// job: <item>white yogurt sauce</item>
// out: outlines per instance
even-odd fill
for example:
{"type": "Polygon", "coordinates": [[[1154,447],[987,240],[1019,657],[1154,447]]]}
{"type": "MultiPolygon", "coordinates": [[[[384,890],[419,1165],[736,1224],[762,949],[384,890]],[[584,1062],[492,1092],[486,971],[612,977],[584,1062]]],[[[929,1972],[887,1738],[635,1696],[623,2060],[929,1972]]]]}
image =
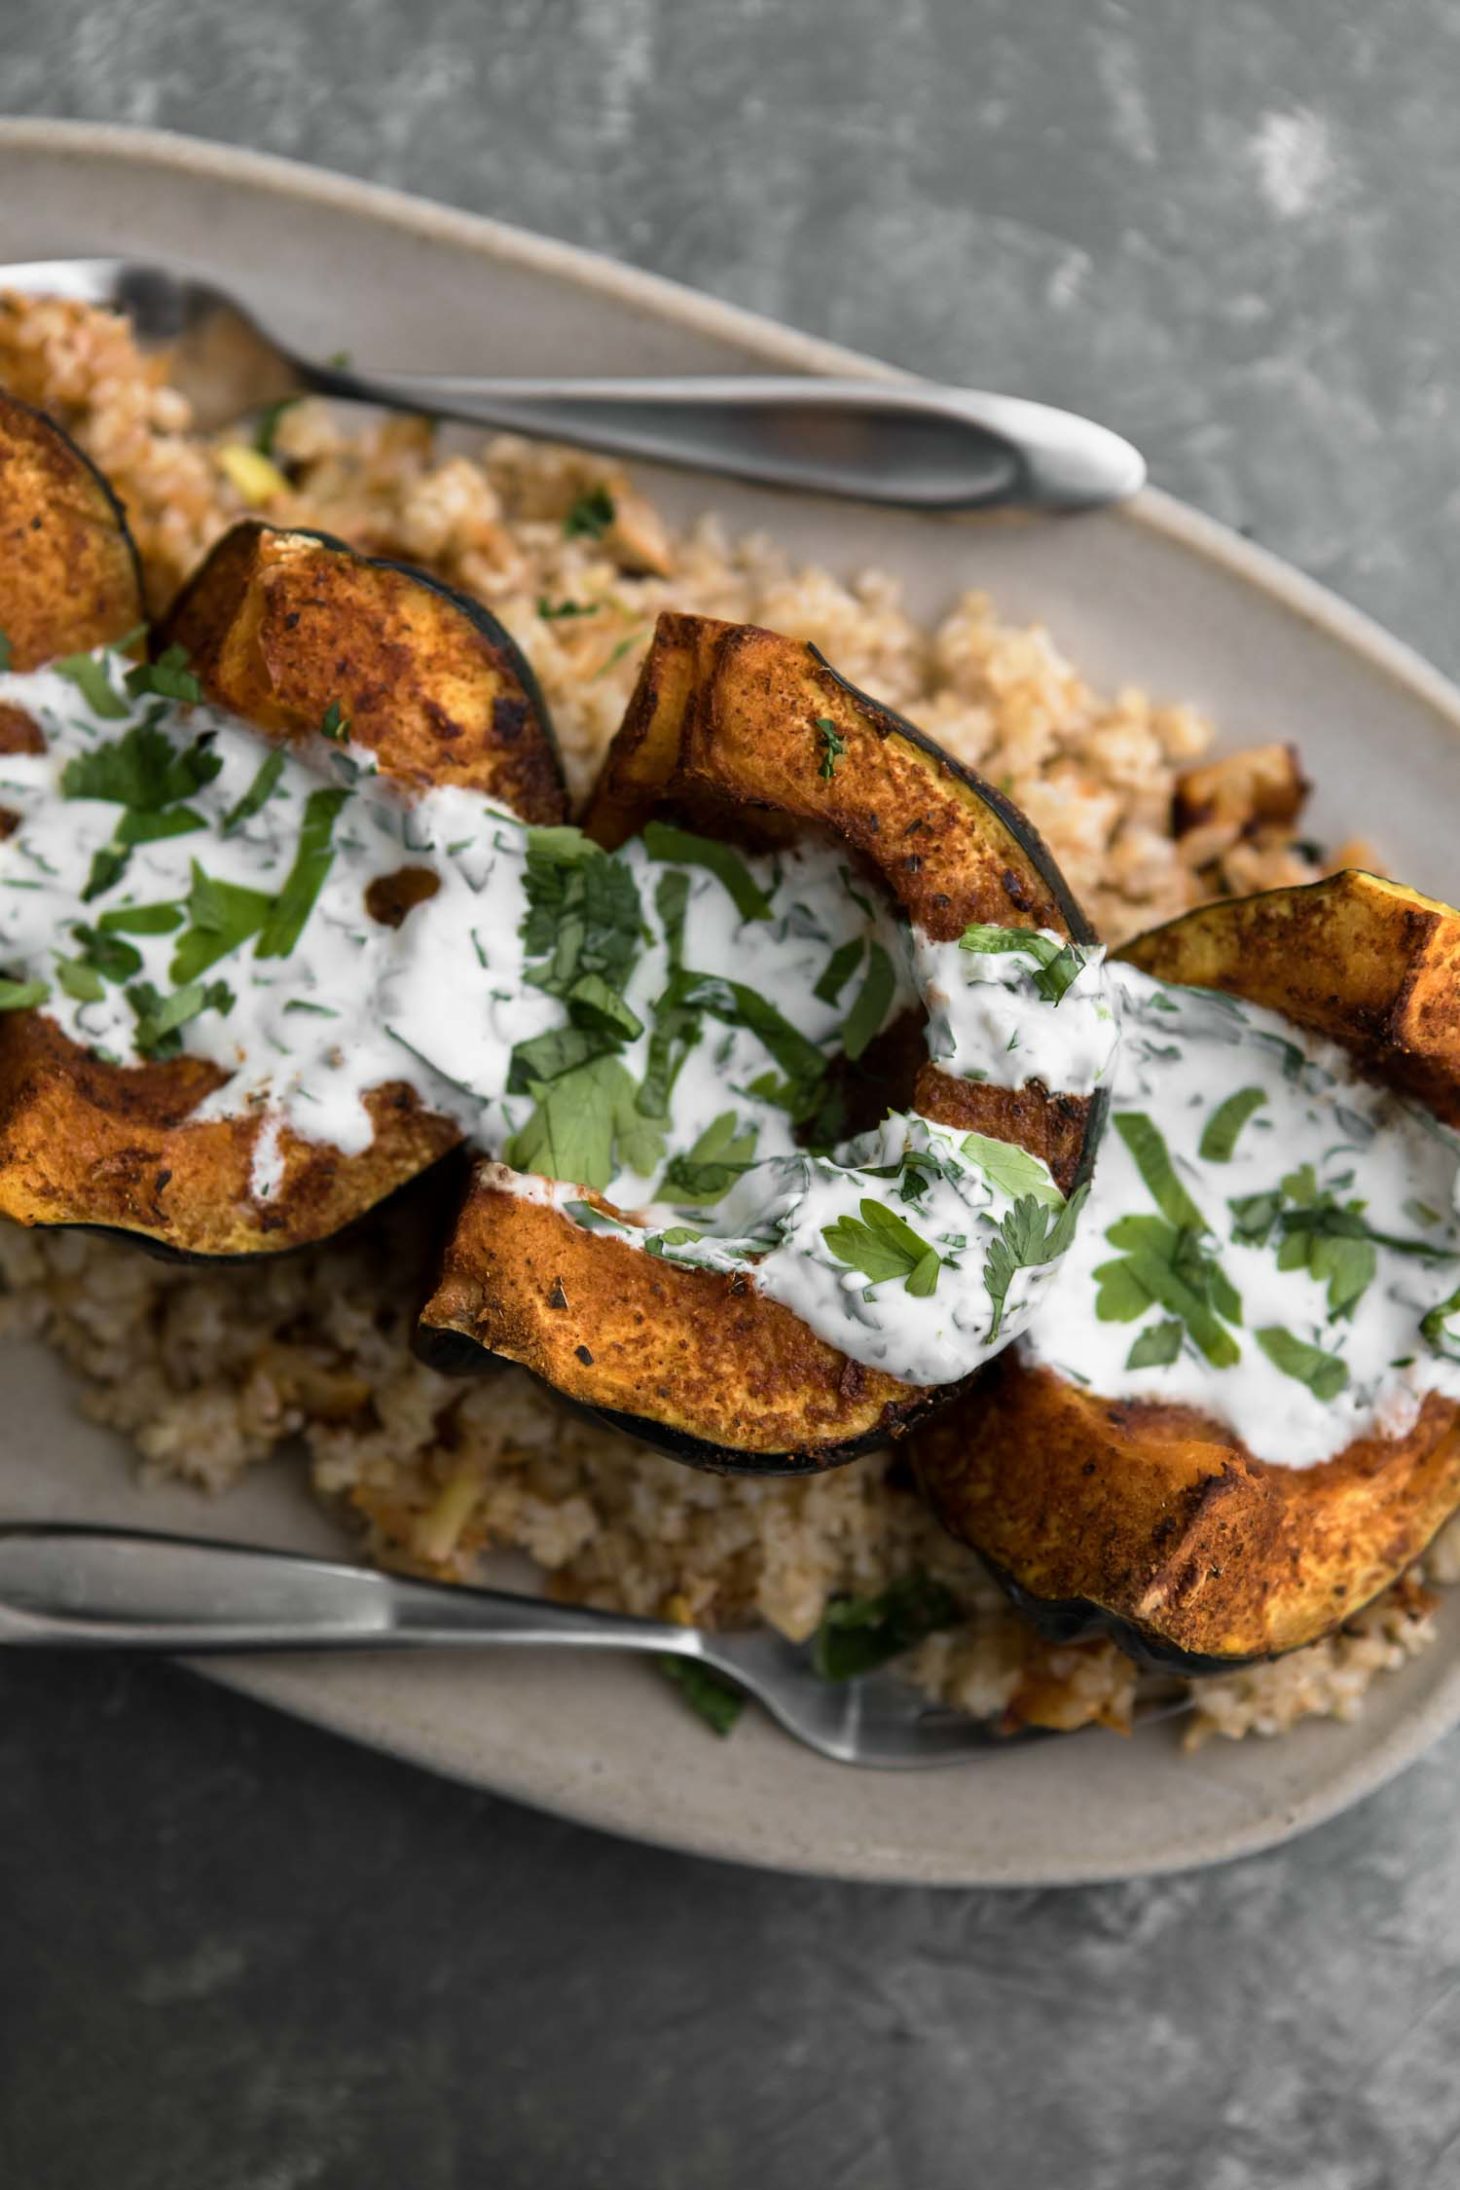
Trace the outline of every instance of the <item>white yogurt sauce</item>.
{"type": "Polygon", "coordinates": [[[1109,999],[1103,951],[1067,945],[1064,939],[1046,930],[1028,932],[1032,949],[969,948],[967,942],[934,942],[919,932],[914,939],[915,978],[928,1006],[927,1038],[930,1056],[951,1075],[1017,1089],[1037,1080],[1063,1092],[1087,1097],[1106,1082],[1119,1040],[1119,1027],[1109,999]]]}
{"type": "MultiPolygon", "coordinates": [[[[0,964],[74,1040],[123,1065],[187,1050],[230,1074],[199,1115],[261,1114],[251,1185],[261,1201],[281,1185],[281,1128],[357,1153],[370,1142],[369,1091],[402,1080],[505,1168],[497,1175],[599,1224],[585,1185],[633,1218],[614,1227],[643,1249],[745,1274],[853,1357],[920,1383],[958,1379],[1022,1328],[1070,1227],[1047,1170],[1021,1152],[898,1115],[858,1143],[813,1156],[801,1143],[836,1144],[838,1079],[883,1027],[919,1001],[917,978],[942,960],[830,846],[814,841],[774,854],[743,854],[656,824],[610,859],[570,830],[536,830],[459,787],[409,797],[374,773],[370,754],[322,735],[286,752],[216,710],[121,694],[126,665],[101,653],[82,680],[58,670],[0,677],[0,698],[40,725],[45,753],[0,757],[0,802],[18,821],[0,848],[0,964]],[[370,916],[366,892],[406,868],[427,869],[436,888],[393,928],[370,916]]],[[[942,972],[935,1010],[959,1071],[1021,1085],[1034,1058],[1051,1085],[1078,1088],[1097,1071],[1098,963],[1054,1003],[1034,993],[1035,958],[998,960],[991,978],[968,952],[942,972]],[[1011,1067],[1008,1036],[1017,1022],[1028,1055],[1011,1067]]]]}
{"type": "Polygon", "coordinates": [[[1430,1390],[1460,1398],[1460,1301],[1450,1325],[1441,1311],[1460,1285],[1460,1227],[1455,1210],[1460,1141],[1419,1106],[1357,1078],[1348,1054],[1267,1011],[1215,993],[1167,987],[1118,963],[1111,970],[1123,1034],[1112,1092],[1112,1113],[1081,1224],[1039,1318],[1023,1339],[1027,1356],[1107,1397],[1185,1402],[1228,1426],[1258,1459],[1301,1466],[1323,1461],[1363,1434],[1403,1435],[1430,1390]],[[1169,1179],[1151,1134],[1132,1119],[1149,1121],[1171,1159],[1169,1179]]]}

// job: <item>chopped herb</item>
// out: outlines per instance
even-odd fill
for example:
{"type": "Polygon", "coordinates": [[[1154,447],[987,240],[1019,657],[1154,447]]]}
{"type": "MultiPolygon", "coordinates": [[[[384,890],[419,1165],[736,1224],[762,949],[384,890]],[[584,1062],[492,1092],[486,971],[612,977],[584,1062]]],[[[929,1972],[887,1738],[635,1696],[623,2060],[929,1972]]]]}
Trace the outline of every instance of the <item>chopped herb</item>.
{"type": "Polygon", "coordinates": [[[720,1114],[698,1137],[689,1151],[671,1158],[660,1183],[657,1198],[669,1201],[711,1204],[719,1201],[754,1162],[757,1136],[753,1127],[740,1131],[734,1110],[720,1114]]]}
{"type": "Polygon", "coordinates": [[[1420,1323],[1421,1334],[1432,1350],[1449,1360],[1460,1360],[1460,1333],[1453,1332],[1447,1327],[1450,1319],[1460,1312],[1460,1288],[1458,1288],[1424,1315],[1420,1323]]]}
{"type": "Polygon", "coordinates": [[[866,975],[845,1022],[842,1045],[847,1058],[855,1061],[861,1057],[876,1034],[880,1032],[896,990],[896,976],[891,958],[881,944],[873,942],[869,949],[866,975]]]}
{"type": "Polygon", "coordinates": [[[599,485],[577,496],[564,521],[563,531],[566,538],[602,538],[615,521],[616,511],[614,500],[606,488],[599,485]]]}
{"type": "Polygon", "coordinates": [[[846,742],[831,718],[824,716],[814,717],[814,725],[821,741],[821,758],[818,772],[821,778],[829,780],[834,778],[837,764],[846,754],[846,742]]]}
{"type": "Polygon", "coordinates": [[[913,1297],[927,1297],[935,1292],[942,1261],[935,1247],[924,1241],[900,1215],[868,1196],[860,1200],[860,1221],[847,1215],[821,1230],[823,1239],[834,1259],[865,1274],[873,1285],[900,1279],[913,1297]]]}
{"type": "Polygon", "coordinates": [[[1166,1141],[1152,1119],[1144,1112],[1117,1112],[1111,1120],[1130,1153],[1145,1186],[1168,1222],[1179,1228],[1186,1227],[1198,1232],[1205,1229],[1205,1218],[1177,1176],[1166,1141]]]}
{"type": "MultiPolygon", "coordinates": [[[[576,830],[565,828],[529,828],[524,881],[527,909],[520,931],[527,958],[540,961],[527,967],[528,983],[564,1001],[572,1014],[574,991],[590,974],[620,999],[643,946],[643,913],[634,876],[623,862],[607,854],[576,830]]],[[[589,989],[584,1013],[602,1028],[601,991],[589,989]]]]}
{"type": "Polygon", "coordinates": [[[989,1245],[984,1266],[984,1280],[994,1311],[988,1335],[990,1342],[999,1335],[1011,1281],[1018,1270],[1046,1265],[1063,1255],[1073,1238],[1078,1217],[1088,1193],[1088,1186],[1081,1186],[1060,1209],[1052,1209],[1031,1194],[1021,1196],[1001,1222],[989,1245]]]}
{"type": "Polygon", "coordinates": [[[345,713],[339,699],[330,702],[320,723],[320,735],[333,742],[343,743],[348,741],[351,729],[351,719],[345,713]]]}
{"type": "Polygon", "coordinates": [[[1348,1386],[1349,1374],[1347,1366],[1340,1357],[1301,1340],[1281,1326],[1268,1326],[1253,1332],[1257,1342],[1267,1356],[1282,1373],[1306,1385],[1320,1401],[1332,1401],[1348,1386]]]}
{"type": "Polygon", "coordinates": [[[742,920],[759,921],[772,918],[772,903],[737,852],[727,844],[657,820],[649,820],[643,831],[643,841],[651,859],[704,868],[714,875],[729,894],[742,920]]]}
{"type": "Polygon", "coordinates": [[[597,681],[608,674],[629,652],[643,635],[643,630],[639,629],[631,632],[617,643],[603,662],[593,673],[589,681],[597,681]]]}
{"type": "Polygon", "coordinates": [[[672,976],[664,995],[669,1005],[692,1009],[728,1024],[743,1027],[761,1042],[786,1078],[783,1107],[793,1108],[798,1116],[819,1100],[826,1072],[826,1061],[820,1050],[754,989],[721,976],[697,973],[684,968],[672,976]]]}
{"type": "Polygon", "coordinates": [[[150,695],[189,705],[199,704],[204,696],[199,679],[186,667],[189,657],[186,649],[178,645],[168,647],[154,662],[140,664],[128,671],[124,681],[128,692],[134,699],[150,695]]]}
{"type": "MultiPolygon", "coordinates": [[[[549,1080],[533,1080],[527,1085],[536,1105],[530,1119],[507,1143],[504,1160],[517,1169],[603,1191],[620,1168],[648,1177],[657,1167],[663,1155],[663,1129],[636,1109],[634,1083],[622,1063],[612,1054],[599,1054],[549,1080]]],[[[515,1060],[531,1045],[519,1045],[515,1060]]]]}
{"type": "Polygon", "coordinates": [[[694,1659],[666,1653],[655,1660],[662,1674],[676,1686],[690,1708],[722,1738],[732,1732],[746,1705],[747,1695],[734,1682],[714,1669],[694,1659]]]}
{"type": "Polygon", "coordinates": [[[1213,1366],[1228,1367],[1240,1360],[1240,1348],[1223,1323],[1242,1323],[1242,1300],[1212,1255],[1202,1245],[1202,1233],[1155,1216],[1127,1215],[1108,1228],[1106,1238],[1123,1252],[1124,1260],[1097,1266],[1096,1316],[1103,1321],[1130,1321],[1154,1301],[1184,1324],[1196,1347],[1213,1366]]]}
{"type": "Polygon", "coordinates": [[[295,860],[284,885],[274,901],[255,948],[256,958],[287,958],[296,945],[327,876],[333,857],[332,835],[335,819],[351,794],[340,788],[316,789],[307,798],[295,860]]]}
{"type": "Polygon", "coordinates": [[[204,816],[187,805],[175,805],[161,812],[127,809],[119,820],[113,841],[118,848],[128,850],[139,844],[169,839],[201,830],[206,826],[204,816]]]}
{"type": "Polygon", "coordinates": [[[1153,1296],[1138,1277],[1129,1261],[1120,1258],[1102,1265],[1096,1270],[1097,1288],[1095,1310],[1097,1321],[1134,1322],[1152,1305],[1153,1296]]]}
{"type": "Polygon", "coordinates": [[[844,987],[861,962],[864,950],[864,939],[859,937],[842,944],[834,950],[812,992],[816,998],[831,1005],[836,1004],[844,987]]]}
{"type": "Polygon", "coordinates": [[[1017,1144],[973,1132],[965,1136],[960,1145],[962,1151],[989,1179],[994,1186],[1013,1197],[1030,1196],[1040,1203],[1054,1207],[1062,1207],[1065,1198],[1043,1161],[1017,1144]]]}
{"type": "Polygon", "coordinates": [[[1180,1350],[1184,1328],[1179,1320],[1161,1320],[1138,1334],[1129,1351],[1126,1363],[1128,1370],[1167,1365],[1176,1359],[1180,1350]]]}
{"type": "Polygon", "coordinates": [[[191,886],[187,902],[188,928],[180,939],[170,965],[170,976],[175,982],[187,983],[264,929],[275,907],[275,899],[268,894],[209,877],[195,860],[191,867],[191,886]]]}
{"type": "Polygon", "coordinates": [[[40,978],[22,981],[0,977],[0,1011],[4,1012],[31,1009],[47,1000],[51,992],[49,984],[40,978]]]}
{"type": "Polygon", "coordinates": [[[584,604],[569,600],[554,603],[540,595],[536,604],[538,616],[545,621],[559,621],[587,616],[597,613],[600,604],[594,603],[584,604]]]}
{"type": "Polygon", "coordinates": [[[277,788],[285,766],[285,755],[282,749],[274,749],[262,762],[250,786],[230,809],[222,821],[220,833],[226,838],[235,834],[243,823],[263,808],[277,788]]]}
{"type": "Polygon", "coordinates": [[[288,396],[275,400],[262,408],[253,436],[253,447],[260,455],[273,459],[278,428],[285,413],[301,399],[296,396],[288,396]]]}
{"type": "Polygon", "coordinates": [[[100,973],[82,959],[58,957],[56,961],[56,979],[63,991],[77,1001],[86,1002],[104,1001],[105,989],[100,973]]]}
{"type": "Polygon", "coordinates": [[[866,1675],[913,1648],[932,1633],[956,1625],[963,1616],[956,1598],[946,1586],[918,1571],[894,1581],[882,1594],[864,1597],[834,1597],[829,1603],[811,1645],[813,1667],[824,1680],[840,1682],[866,1675]]]}
{"type": "Polygon", "coordinates": [[[129,851],[114,846],[100,848],[93,856],[86,883],[81,894],[82,902],[89,902],[119,881],[128,863],[129,851]]]}
{"type": "Polygon", "coordinates": [[[155,1061],[177,1055],[181,1049],[181,1029],[208,1009],[227,1015],[236,1000],[226,983],[220,980],[210,983],[192,982],[164,998],[151,982],[138,982],[125,991],[138,1020],[134,1040],[137,1051],[155,1061]]]}
{"type": "Polygon", "coordinates": [[[341,1014],[333,1008],[305,999],[291,999],[284,1004],[283,1009],[286,1014],[292,1013],[334,1018],[338,1018],[341,1014]]]}
{"type": "Polygon", "coordinates": [[[11,669],[13,660],[13,651],[11,642],[6,632],[0,631],[0,674],[8,673],[11,669]]]}
{"type": "Polygon", "coordinates": [[[124,982],[142,970],[143,954],[121,937],[100,927],[94,928],[78,922],[72,931],[81,947],[80,960],[102,979],[116,983],[124,982]]]}
{"type": "Polygon", "coordinates": [[[1266,1091],[1257,1087],[1247,1087],[1229,1096],[1214,1110],[1206,1122],[1199,1143],[1199,1156],[1206,1161],[1226,1162],[1232,1159],[1238,1137],[1247,1121],[1267,1100],[1266,1091]]]}
{"type": "Polygon", "coordinates": [[[185,911],[180,903],[161,902],[148,905],[119,907],[100,914],[96,929],[103,934],[156,934],[173,932],[184,923],[185,911]]]}
{"type": "Polygon", "coordinates": [[[1057,1007],[1089,961],[1090,951],[1074,942],[1063,943],[1034,929],[1007,928],[985,922],[969,925],[960,939],[960,949],[982,955],[1018,953],[1035,959],[1032,984],[1042,999],[1057,1007]]]}
{"type": "Polygon", "coordinates": [[[610,1034],[616,1042],[631,1041],[643,1032],[643,1023],[618,993],[598,974],[590,972],[579,976],[567,993],[566,1001],[575,1023],[610,1034]]]}
{"type": "MultiPolygon", "coordinates": [[[[105,660],[89,654],[76,654],[61,658],[51,665],[55,671],[76,685],[91,712],[103,720],[124,720],[131,714],[127,703],[114,689],[109,678],[105,660]]],[[[63,791],[67,796],[88,795],[69,791],[63,778],[63,791]]]]}
{"type": "Polygon", "coordinates": [[[133,726],[120,738],[69,760],[61,776],[62,796],[119,804],[134,814],[156,814],[197,792],[217,776],[222,764],[207,738],[197,738],[180,751],[155,723],[145,722],[133,726]]]}

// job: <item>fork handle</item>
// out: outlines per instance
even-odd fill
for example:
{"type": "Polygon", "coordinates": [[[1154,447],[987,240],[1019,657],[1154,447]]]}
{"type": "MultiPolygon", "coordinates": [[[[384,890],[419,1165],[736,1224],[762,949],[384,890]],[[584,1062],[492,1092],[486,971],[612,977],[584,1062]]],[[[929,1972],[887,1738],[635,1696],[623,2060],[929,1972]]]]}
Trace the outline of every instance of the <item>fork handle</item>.
{"type": "Polygon", "coordinates": [[[637,379],[506,379],[365,372],[295,361],[301,377],[314,392],[436,415],[779,486],[928,511],[1013,506],[1068,511],[1100,506],[1133,494],[1144,481],[1145,464],[1131,443],[1089,419],[1029,400],[911,380],[891,383],[785,376],[708,376],[637,379]]]}
{"type": "Polygon", "coordinates": [[[63,1524],[17,1524],[0,1528],[0,1645],[203,1653],[470,1645],[568,1645],[700,1656],[700,1639],[692,1630],[500,1592],[438,1585],[289,1553],[148,1532],[63,1524]]]}

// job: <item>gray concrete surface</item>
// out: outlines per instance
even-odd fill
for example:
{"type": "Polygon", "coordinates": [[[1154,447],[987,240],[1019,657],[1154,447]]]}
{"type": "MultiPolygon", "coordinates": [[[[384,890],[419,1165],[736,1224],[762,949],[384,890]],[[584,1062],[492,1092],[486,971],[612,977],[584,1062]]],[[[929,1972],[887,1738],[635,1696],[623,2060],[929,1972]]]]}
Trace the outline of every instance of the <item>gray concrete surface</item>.
{"type": "MultiPolygon", "coordinates": [[[[940,1896],[780,1881],[621,1846],[419,1777],[155,1668],[0,1663],[0,2182],[20,2190],[447,2190],[459,2185],[953,2190],[1045,2183],[1108,2190],[1440,2190],[1460,2182],[1460,1746],[1452,1742],[1365,1808],[1286,1851],[1215,1874],[1072,1894],[940,1896]]],[[[1148,0],[798,0],[793,8],[693,0],[130,0],[0,0],[0,111],[164,124],[310,158],[555,232],[929,371],[1032,391],[1098,411],[1143,443],[1159,482],[1246,527],[1460,670],[1450,545],[1460,467],[1453,353],[1460,338],[1459,0],[1148,0]]]]}

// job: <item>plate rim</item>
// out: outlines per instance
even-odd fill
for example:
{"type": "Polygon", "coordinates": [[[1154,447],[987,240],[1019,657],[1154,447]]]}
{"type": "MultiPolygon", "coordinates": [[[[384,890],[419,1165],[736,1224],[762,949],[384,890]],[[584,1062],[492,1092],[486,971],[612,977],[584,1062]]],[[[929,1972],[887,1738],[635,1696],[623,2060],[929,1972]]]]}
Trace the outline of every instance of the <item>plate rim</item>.
{"type": "MultiPolygon", "coordinates": [[[[289,158],[158,129],[55,118],[0,117],[0,151],[124,163],[188,178],[213,179],[345,211],[368,221],[466,249],[484,259],[546,275],[751,352],[777,367],[869,377],[915,377],[902,369],[705,294],[666,277],[485,215],[289,158]]],[[[327,1690],[304,1701],[270,1683],[267,1669],[253,1661],[188,1661],[204,1677],[327,1730],[462,1783],[641,1843],[787,1873],[870,1882],[1027,1887],[1155,1876],[1228,1861],[1271,1848],[1340,1814],[1375,1792],[1460,1723],[1460,1656],[1410,1710],[1318,1791],[1274,1805],[1259,1821],[1226,1828],[1201,1850],[1084,1869],[1072,1861],[1036,1873],[974,1857],[959,1871],[920,1875],[874,1848],[862,1864],[747,1848],[734,1834],[697,1830],[692,1838],[613,1814],[613,1805],[513,1784],[510,1772],[476,1777],[436,1752],[428,1736],[410,1727],[364,1732],[327,1690]]],[[[1417,700],[1460,738],[1460,686],[1372,617],[1274,553],[1161,489],[1149,486],[1114,514],[1198,558],[1306,622],[1417,700]]]]}

